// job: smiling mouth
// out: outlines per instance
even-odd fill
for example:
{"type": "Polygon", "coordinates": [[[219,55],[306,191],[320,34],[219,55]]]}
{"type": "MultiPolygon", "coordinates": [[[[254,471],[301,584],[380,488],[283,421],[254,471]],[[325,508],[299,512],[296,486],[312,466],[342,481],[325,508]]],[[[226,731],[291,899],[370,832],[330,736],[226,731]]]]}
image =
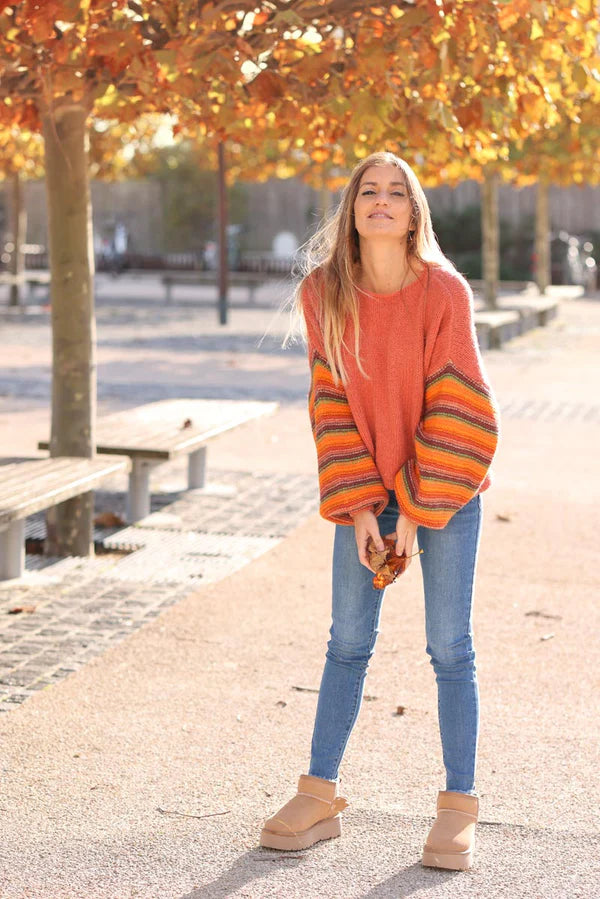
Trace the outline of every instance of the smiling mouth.
{"type": "Polygon", "coordinates": [[[374,213],[370,215],[369,214],[369,218],[382,218],[391,219],[392,217],[384,213],[379,212],[381,213],[374,213]]]}

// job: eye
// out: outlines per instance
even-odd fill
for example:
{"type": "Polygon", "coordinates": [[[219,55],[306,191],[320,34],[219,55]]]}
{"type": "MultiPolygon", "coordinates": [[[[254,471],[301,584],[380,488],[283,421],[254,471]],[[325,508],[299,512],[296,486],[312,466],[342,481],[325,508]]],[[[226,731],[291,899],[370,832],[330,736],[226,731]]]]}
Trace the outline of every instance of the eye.
{"type": "Polygon", "coordinates": [[[362,197],[370,194],[374,194],[375,192],[373,189],[369,188],[364,190],[361,192],[362,197]]]}

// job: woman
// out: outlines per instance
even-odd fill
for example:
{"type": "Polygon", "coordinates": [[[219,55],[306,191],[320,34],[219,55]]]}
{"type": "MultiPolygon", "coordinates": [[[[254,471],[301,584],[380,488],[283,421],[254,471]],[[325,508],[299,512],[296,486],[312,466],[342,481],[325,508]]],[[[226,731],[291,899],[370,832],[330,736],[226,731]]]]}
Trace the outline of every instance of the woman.
{"type": "Polygon", "coordinates": [[[391,153],[376,153],[364,160],[353,172],[335,216],[312,243],[313,255],[296,299],[306,324],[311,379],[309,413],[317,450],[322,517],[334,522],[332,623],[317,707],[308,775],[301,775],[297,794],[263,825],[260,845],[280,849],[299,849],[341,834],[341,812],[348,802],[337,795],[339,767],[360,707],[368,663],[374,651],[384,591],[375,589],[367,549],[369,537],[382,550],[382,535],[395,538],[397,554],[411,555],[417,537],[424,582],[427,650],[437,678],[439,719],[447,788],[438,792],[437,817],[424,846],[423,865],[463,870],[471,865],[478,808],[475,780],[479,706],[472,633],[472,598],[481,520],[481,494],[489,485],[489,467],[497,445],[498,417],[476,342],[470,287],[437,247],[426,197],[411,167],[391,153]]]}

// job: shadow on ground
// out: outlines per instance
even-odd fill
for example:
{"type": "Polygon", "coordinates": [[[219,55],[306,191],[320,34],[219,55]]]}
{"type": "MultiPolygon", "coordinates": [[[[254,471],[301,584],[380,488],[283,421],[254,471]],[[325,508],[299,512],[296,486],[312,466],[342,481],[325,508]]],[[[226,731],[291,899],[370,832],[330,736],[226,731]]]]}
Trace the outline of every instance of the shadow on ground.
{"type": "MultiPolygon", "coordinates": [[[[180,899],[225,899],[234,895],[260,896],[261,892],[247,892],[253,881],[262,880],[268,873],[277,877],[281,889],[281,881],[279,875],[283,872],[293,872],[297,877],[301,877],[301,870],[309,850],[299,853],[290,853],[273,855],[262,849],[248,851],[236,861],[231,868],[214,881],[184,895],[180,899]]],[[[353,891],[352,895],[360,895],[362,899],[383,899],[383,897],[398,899],[419,893],[424,888],[435,888],[441,884],[461,877],[462,872],[453,872],[423,868],[420,862],[410,864],[380,883],[360,894],[353,891]]],[[[347,894],[348,885],[329,889],[323,885],[322,893],[315,882],[312,889],[307,884],[305,896],[320,896],[342,897],[347,894]]],[[[299,882],[295,888],[290,884],[288,895],[302,895],[296,890],[301,889],[299,882]]],[[[285,892],[272,892],[269,888],[269,895],[285,895],[285,892]]],[[[273,890],[277,889],[274,883],[273,890]]]]}

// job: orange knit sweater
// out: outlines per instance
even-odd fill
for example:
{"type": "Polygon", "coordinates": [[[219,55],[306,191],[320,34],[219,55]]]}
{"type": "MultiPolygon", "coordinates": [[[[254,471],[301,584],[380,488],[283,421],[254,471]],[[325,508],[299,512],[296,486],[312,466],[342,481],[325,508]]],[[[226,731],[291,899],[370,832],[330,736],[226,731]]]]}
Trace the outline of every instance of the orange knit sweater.
{"type": "MultiPolygon", "coordinates": [[[[401,512],[420,525],[442,529],[456,511],[490,484],[489,468],[496,448],[498,436],[498,412],[481,360],[474,327],[472,291],[464,278],[454,270],[428,265],[418,280],[392,295],[359,294],[360,352],[363,367],[371,379],[365,379],[349,349],[342,350],[348,376],[347,385],[335,384],[324,350],[316,275],[307,277],[300,293],[307,332],[311,382],[308,400],[310,418],[317,451],[322,517],[340,524],[353,524],[351,512],[371,507],[378,516],[389,502],[388,490],[395,490],[401,512]]],[[[344,336],[346,347],[354,348],[354,328],[349,320],[344,336]]]]}

